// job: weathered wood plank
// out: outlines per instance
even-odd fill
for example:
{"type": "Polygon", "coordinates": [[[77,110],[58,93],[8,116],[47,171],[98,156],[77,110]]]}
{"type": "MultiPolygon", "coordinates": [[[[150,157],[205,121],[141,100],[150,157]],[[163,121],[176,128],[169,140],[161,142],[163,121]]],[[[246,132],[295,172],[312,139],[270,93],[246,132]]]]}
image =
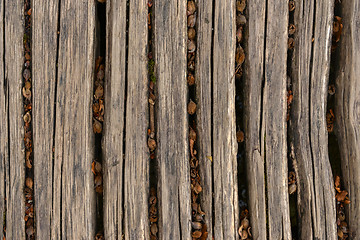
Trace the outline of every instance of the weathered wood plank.
{"type": "Polygon", "coordinates": [[[263,101],[263,125],[266,175],[267,189],[267,202],[268,214],[269,239],[291,239],[291,232],[289,206],[288,188],[287,149],[287,138],[286,113],[287,109],[286,94],[287,49],[288,41],[288,6],[287,1],[281,1],[277,3],[268,2],[267,7],[265,53],[265,62],[264,77],[265,79],[263,101]]]}
{"type": "Polygon", "coordinates": [[[244,65],[244,90],[245,94],[244,101],[244,114],[246,138],[245,140],[246,156],[246,161],[248,180],[249,207],[250,219],[252,228],[252,232],[254,239],[267,239],[265,186],[264,145],[263,133],[261,132],[262,126],[261,116],[262,106],[262,86],[264,70],[265,28],[265,17],[266,1],[258,0],[248,2],[247,8],[248,10],[248,20],[245,31],[245,36],[249,36],[244,40],[249,44],[245,44],[246,59],[244,65]]]}
{"type": "Polygon", "coordinates": [[[224,1],[215,1],[213,60],[213,137],[213,144],[214,198],[214,239],[238,239],[239,237],[237,230],[239,226],[239,212],[238,197],[237,174],[237,160],[236,156],[237,152],[235,106],[235,78],[233,77],[235,66],[235,58],[236,30],[235,17],[236,19],[235,1],[229,0],[224,1]]]}
{"type": "Polygon", "coordinates": [[[342,164],[343,179],[345,187],[348,191],[351,202],[347,210],[347,219],[350,229],[349,239],[360,239],[360,207],[358,203],[360,196],[359,183],[360,185],[360,131],[360,102],[359,98],[360,92],[360,71],[359,67],[360,61],[360,51],[359,47],[360,41],[360,32],[359,28],[360,18],[360,5],[359,1],[353,0],[342,0],[343,27],[344,25],[340,45],[340,72],[336,82],[336,105],[335,114],[336,112],[337,135],[339,140],[342,164]]]}
{"type": "Polygon", "coordinates": [[[148,85],[149,81],[147,67],[148,63],[147,52],[148,30],[147,19],[148,15],[147,0],[131,1],[129,8],[130,12],[129,21],[129,36],[128,81],[126,111],[126,139],[125,162],[125,180],[124,185],[125,191],[124,195],[125,229],[125,239],[150,239],[149,227],[148,208],[149,184],[149,149],[147,145],[147,130],[149,126],[148,91],[148,85]]]}
{"type": "Polygon", "coordinates": [[[212,187],[212,129],[212,70],[211,66],[212,56],[212,43],[213,7],[212,1],[200,0],[196,0],[197,8],[197,53],[195,75],[197,111],[197,141],[199,153],[200,175],[202,182],[202,187],[203,191],[200,195],[200,200],[202,209],[206,214],[204,219],[207,226],[209,239],[213,236],[212,208],[213,204],[212,187]]]}
{"type": "Polygon", "coordinates": [[[40,239],[51,239],[51,228],[54,227],[53,231],[59,231],[59,214],[56,219],[53,216],[53,210],[58,214],[58,210],[53,209],[53,143],[55,114],[54,105],[55,99],[56,77],[57,43],[58,36],[57,32],[58,18],[58,0],[46,1],[32,0],[32,69],[33,91],[33,132],[34,154],[34,175],[36,180],[34,186],[35,205],[36,219],[38,219],[36,226],[36,236],[40,239]]]}
{"type": "Polygon", "coordinates": [[[123,153],[124,122],[125,110],[125,87],[126,75],[125,71],[126,61],[126,1],[109,1],[107,4],[107,42],[105,87],[104,85],[105,97],[104,134],[103,138],[104,166],[104,233],[105,239],[120,239],[124,230],[122,229],[123,213],[123,153]]]}
{"type": "Polygon", "coordinates": [[[300,238],[308,238],[309,235],[316,239],[336,239],[335,206],[333,180],[328,154],[327,134],[325,117],[326,107],[327,86],[329,74],[331,37],[333,11],[333,1],[306,1],[308,2],[298,2],[294,21],[297,28],[297,33],[293,64],[293,92],[294,96],[290,126],[291,132],[290,134],[296,162],[298,167],[297,173],[298,181],[298,208],[300,223],[300,238]]]}
{"type": "Polygon", "coordinates": [[[156,110],[157,114],[158,144],[157,154],[159,171],[158,182],[159,214],[159,232],[160,239],[187,239],[191,238],[191,221],[189,160],[187,108],[186,57],[187,22],[186,13],[186,1],[174,0],[176,1],[154,1],[154,27],[155,67],[157,78],[158,101],[156,110]]]}
{"type": "Polygon", "coordinates": [[[94,178],[90,168],[93,160],[93,153],[94,139],[92,127],[92,99],[94,71],[94,44],[95,22],[95,1],[75,1],[66,0],[61,2],[58,73],[56,109],[55,149],[54,186],[54,208],[61,208],[60,216],[54,215],[55,221],[61,217],[61,232],[54,232],[53,238],[57,239],[59,233],[63,239],[93,239],[95,235],[95,209],[94,178]]]}
{"type": "MultiPolygon", "coordinates": [[[[5,81],[4,64],[4,56],[5,52],[4,45],[4,28],[2,27],[0,29],[0,97],[0,157],[0,216],[4,216],[5,208],[5,198],[6,194],[5,189],[6,182],[5,184],[6,164],[9,160],[8,151],[8,110],[7,106],[8,96],[8,90],[5,81]]],[[[0,1],[0,26],[5,26],[4,25],[4,1],[0,1]]],[[[3,239],[3,225],[4,221],[0,221],[0,239],[3,239]]]]}
{"type": "Polygon", "coordinates": [[[5,0],[5,15],[5,80],[7,88],[7,105],[9,112],[9,138],[8,144],[11,146],[9,153],[9,160],[6,167],[7,174],[6,179],[6,191],[7,201],[6,224],[7,228],[6,235],[7,239],[25,239],[25,224],[24,220],[25,212],[24,188],[25,178],[25,170],[24,163],[25,159],[24,146],[23,98],[22,93],[22,72],[24,60],[23,53],[24,19],[23,14],[24,2],[19,0],[5,0]]]}

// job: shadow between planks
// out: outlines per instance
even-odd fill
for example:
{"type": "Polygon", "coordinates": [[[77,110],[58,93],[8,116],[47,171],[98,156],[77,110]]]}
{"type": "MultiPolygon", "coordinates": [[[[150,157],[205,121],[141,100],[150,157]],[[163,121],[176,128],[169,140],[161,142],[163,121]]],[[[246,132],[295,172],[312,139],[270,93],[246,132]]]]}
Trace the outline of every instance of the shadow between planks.
{"type": "MultiPolygon", "coordinates": [[[[289,128],[286,123],[286,68],[288,39],[288,1],[275,2],[255,0],[247,2],[247,15],[244,76],[245,130],[246,161],[249,197],[248,202],[253,239],[291,239],[292,235],[302,239],[336,239],[335,195],[328,151],[325,112],[330,63],[330,54],[333,13],[333,1],[317,1],[297,2],[294,19],[297,29],[292,64],[293,93],[294,97],[289,128]],[[290,144],[293,148],[297,165],[299,233],[291,233],[287,179],[287,131],[291,131],[290,144]]],[[[36,239],[94,239],[96,222],[94,180],[91,170],[94,153],[94,135],[92,129],[92,108],[96,37],[96,1],[51,0],[47,1],[32,0],[32,48],[34,181],[36,239]]],[[[133,1],[107,0],[105,103],[105,114],[103,140],[104,206],[104,239],[149,239],[148,201],[149,191],[149,152],[147,144],[147,130],[149,126],[148,91],[148,9],[146,0],[133,1]]],[[[234,0],[197,1],[197,35],[196,83],[198,142],[198,155],[203,182],[201,200],[210,239],[238,239],[239,216],[235,111],[235,81],[233,77],[235,68],[236,16],[234,0]]],[[[191,239],[191,206],[186,75],[187,33],[186,1],[173,0],[169,1],[154,1],[154,52],[157,95],[156,104],[158,198],[160,239],[191,239]]],[[[0,0],[0,216],[6,216],[6,221],[0,221],[0,228],[6,223],[6,239],[25,239],[23,187],[25,182],[22,90],[23,48],[23,0],[0,0]]],[[[344,180],[351,202],[348,212],[351,238],[359,240],[359,207],[357,203],[360,193],[357,187],[360,177],[358,141],[360,120],[359,81],[356,67],[359,60],[359,3],[355,0],[343,0],[344,16],[343,21],[344,29],[340,47],[340,73],[336,83],[338,93],[336,103],[338,132],[344,180]]]]}

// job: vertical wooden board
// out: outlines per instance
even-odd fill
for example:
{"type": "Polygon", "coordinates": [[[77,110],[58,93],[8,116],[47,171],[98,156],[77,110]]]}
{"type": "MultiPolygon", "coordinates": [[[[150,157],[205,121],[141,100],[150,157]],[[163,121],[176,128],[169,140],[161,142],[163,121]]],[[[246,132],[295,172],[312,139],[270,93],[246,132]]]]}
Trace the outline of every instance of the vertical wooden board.
{"type": "MultiPolygon", "coordinates": [[[[6,164],[8,161],[8,108],[7,110],[8,91],[5,80],[4,67],[4,56],[5,52],[4,45],[4,28],[2,27],[0,29],[0,216],[4,216],[5,208],[5,182],[6,164]]],[[[0,26],[5,26],[4,25],[4,1],[2,0],[0,3],[0,26]]],[[[0,239],[3,239],[3,225],[4,221],[0,221],[0,239]]]]}
{"type": "Polygon", "coordinates": [[[159,171],[158,182],[159,214],[159,231],[160,239],[191,239],[190,177],[188,135],[187,93],[186,72],[186,42],[187,36],[186,25],[186,1],[174,0],[176,1],[154,1],[154,27],[155,67],[157,78],[158,101],[156,110],[157,114],[158,144],[157,154],[159,171]]]}
{"type": "Polygon", "coordinates": [[[291,230],[289,206],[287,178],[288,174],[287,163],[287,140],[286,111],[287,107],[286,96],[286,72],[288,32],[288,5],[287,1],[281,1],[276,3],[268,2],[267,6],[265,54],[265,80],[263,102],[264,139],[266,176],[267,186],[267,198],[269,239],[291,239],[291,230]]]}
{"type": "Polygon", "coordinates": [[[233,77],[235,66],[235,59],[236,27],[235,20],[236,16],[235,11],[235,1],[229,0],[224,1],[215,1],[215,5],[213,59],[213,138],[214,190],[214,235],[215,239],[238,239],[239,237],[237,230],[239,226],[239,211],[237,177],[237,160],[236,156],[237,152],[236,129],[235,102],[235,78],[233,77]]]}
{"type": "Polygon", "coordinates": [[[342,2],[343,17],[342,21],[344,26],[339,46],[340,48],[340,72],[336,82],[336,107],[335,109],[337,129],[336,133],[339,141],[342,163],[341,162],[344,183],[345,187],[348,191],[351,202],[347,209],[347,219],[350,231],[349,237],[352,239],[360,239],[360,207],[358,203],[360,196],[360,192],[358,187],[360,183],[360,151],[359,147],[360,143],[360,103],[359,99],[360,91],[360,70],[358,67],[360,63],[359,47],[360,41],[359,23],[360,21],[360,3],[355,0],[346,0],[342,2]]]}
{"type": "Polygon", "coordinates": [[[107,40],[105,90],[105,99],[104,132],[103,140],[104,164],[104,235],[106,239],[121,239],[123,232],[122,226],[123,220],[123,153],[123,146],[125,110],[125,87],[126,75],[125,71],[126,61],[126,1],[117,1],[107,1],[107,40]]]}
{"type": "Polygon", "coordinates": [[[36,226],[36,236],[40,239],[51,239],[51,222],[53,211],[53,148],[54,122],[55,114],[54,109],[56,77],[57,43],[58,36],[57,32],[58,18],[58,0],[46,1],[32,0],[32,69],[33,91],[33,113],[32,111],[33,127],[34,159],[34,171],[35,181],[34,189],[36,218],[38,219],[36,226]]]}
{"type": "Polygon", "coordinates": [[[247,174],[248,182],[249,204],[249,209],[252,232],[254,239],[267,239],[265,188],[264,148],[263,135],[261,131],[262,126],[262,83],[264,78],[265,20],[266,1],[258,0],[247,2],[248,15],[248,19],[245,31],[245,36],[249,36],[245,40],[245,51],[246,59],[244,65],[244,90],[245,94],[244,101],[244,114],[246,138],[245,141],[247,174]]]}
{"type": "Polygon", "coordinates": [[[5,15],[5,80],[8,90],[8,101],[7,101],[9,113],[9,140],[8,144],[10,145],[9,158],[6,168],[8,174],[6,180],[7,200],[6,224],[7,228],[6,235],[7,239],[25,239],[25,224],[24,220],[25,212],[24,188],[25,178],[25,169],[24,164],[25,160],[24,147],[23,97],[22,94],[22,72],[24,59],[23,54],[24,16],[23,16],[24,2],[19,0],[5,0],[5,15]]]}
{"type": "Polygon", "coordinates": [[[94,66],[95,1],[78,1],[62,0],[61,5],[58,73],[55,142],[55,168],[54,177],[56,182],[54,188],[56,201],[54,201],[54,208],[61,208],[61,237],[65,239],[93,239],[95,235],[95,212],[94,179],[91,169],[91,164],[93,160],[93,149],[94,141],[92,129],[92,110],[94,66]]]}
{"type": "Polygon", "coordinates": [[[131,1],[129,7],[130,11],[129,22],[129,39],[127,101],[126,106],[126,131],[125,168],[125,180],[124,185],[125,191],[124,195],[125,229],[125,239],[149,239],[150,235],[149,230],[148,205],[149,185],[149,164],[150,158],[147,143],[147,130],[149,126],[148,91],[148,75],[147,66],[148,62],[147,53],[148,29],[147,17],[148,15],[147,0],[131,1]]]}
{"type": "Polygon", "coordinates": [[[212,226],[213,227],[212,217],[213,213],[212,178],[212,112],[212,41],[213,9],[212,1],[202,0],[197,0],[197,43],[195,78],[196,88],[197,116],[197,141],[199,153],[200,174],[202,183],[202,192],[200,196],[201,205],[202,209],[206,214],[204,219],[207,226],[209,239],[213,234],[212,226]]]}

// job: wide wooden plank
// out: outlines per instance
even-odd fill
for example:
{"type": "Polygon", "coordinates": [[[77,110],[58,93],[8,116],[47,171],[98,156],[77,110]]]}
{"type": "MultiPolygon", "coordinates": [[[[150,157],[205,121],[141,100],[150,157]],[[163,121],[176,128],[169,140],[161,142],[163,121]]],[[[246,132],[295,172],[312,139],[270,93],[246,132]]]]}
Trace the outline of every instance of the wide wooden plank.
{"type": "Polygon", "coordinates": [[[235,111],[235,78],[233,77],[235,66],[235,61],[236,27],[235,20],[236,16],[235,11],[235,1],[229,0],[224,1],[215,1],[213,60],[213,145],[214,199],[214,239],[238,239],[239,237],[237,230],[239,226],[239,210],[238,197],[237,174],[237,160],[236,156],[237,152],[235,111]]]}
{"type": "MultiPolygon", "coordinates": [[[[34,188],[36,220],[37,218],[36,228],[36,236],[40,239],[51,239],[51,230],[53,226],[55,231],[59,231],[59,222],[52,225],[51,221],[54,220],[53,215],[53,210],[58,213],[58,210],[53,209],[53,168],[54,164],[53,159],[53,143],[55,114],[54,105],[55,100],[56,76],[57,44],[58,36],[57,32],[58,18],[58,0],[47,1],[35,0],[32,3],[32,69],[33,91],[33,113],[32,111],[33,124],[34,162],[33,162],[35,181],[34,188]]],[[[59,221],[59,214],[57,219],[59,221]]]]}
{"type": "Polygon", "coordinates": [[[148,63],[147,52],[148,30],[147,19],[148,13],[147,0],[131,1],[129,7],[130,11],[129,24],[129,37],[128,80],[126,111],[126,131],[125,168],[125,180],[124,185],[125,189],[124,196],[125,239],[150,239],[149,227],[148,208],[149,184],[149,149],[147,145],[147,130],[149,126],[148,91],[148,87],[149,81],[147,67],[148,63]]]}
{"type": "Polygon", "coordinates": [[[158,147],[157,154],[159,173],[158,178],[159,218],[159,235],[160,239],[191,239],[191,221],[189,159],[188,134],[188,129],[186,68],[187,34],[186,1],[176,0],[172,1],[154,1],[154,29],[155,69],[157,77],[158,102],[156,110],[158,147]]]}
{"type": "Polygon", "coordinates": [[[359,98],[360,92],[360,71],[359,67],[360,61],[360,51],[359,47],[360,41],[360,32],[359,28],[360,16],[360,5],[359,1],[353,0],[342,0],[343,20],[342,18],[344,28],[342,33],[339,52],[340,52],[340,72],[336,82],[336,102],[335,115],[336,113],[337,134],[340,146],[343,179],[345,187],[348,191],[351,202],[347,209],[347,214],[346,219],[348,222],[350,230],[349,239],[360,239],[360,207],[358,203],[360,196],[360,191],[359,187],[360,181],[360,151],[359,147],[360,143],[360,102],[359,98]]]}
{"type": "Polygon", "coordinates": [[[57,239],[60,235],[64,239],[93,239],[95,235],[95,213],[94,178],[90,168],[93,160],[93,153],[94,139],[92,127],[92,110],[94,67],[95,1],[75,1],[66,0],[61,3],[59,52],[56,109],[54,186],[54,208],[60,208],[61,212],[54,213],[54,222],[60,217],[61,223],[61,232],[54,232],[53,238],[57,239]]]}
{"type": "Polygon", "coordinates": [[[266,1],[258,0],[247,2],[248,16],[248,22],[245,31],[245,36],[249,36],[245,40],[250,44],[245,44],[246,59],[244,65],[244,90],[245,94],[244,101],[244,108],[245,130],[246,134],[245,139],[247,175],[248,179],[249,209],[252,232],[254,239],[267,239],[266,222],[266,202],[265,194],[264,139],[262,128],[261,114],[262,108],[262,86],[264,70],[265,28],[265,17],[266,1]]]}
{"type": "Polygon", "coordinates": [[[126,75],[125,71],[126,61],[126,1],[109,1],[107,4],[107,32],[106,69],[105,84],[104,88],[105,94],[104,136],[103,135],[104,169],[104,235],[106,239],[120,239],[124,230],[122,229],[123,217],[123,158],[124,117],[125,115],[125,87],[126,75]]]}
{"type": "Polygon", "coordinates": [[[22,92],[22,72],[24,61],[23,48],[24,26],[24,15],[23,17],[24,2],[19,0],[5,0],[6,11],[4,8],[5,14],[5,85],[7,88],[7,105],[9,112],[8,119],[10,119],[9,124],[9,139],[8,144],[11,146],[9,152],[9,159],[6,165],[6,172],[8,173],[6,177],[6,191],[7,201],[6,224],[7,229],[6,234],[6,239],[25,239],[25,224],[24,220],[25,212],[24,188],[25,178],[25,169],[24,164],[25,160],[24,145],[23,99],[22,92]]]}
{"type": "Polygon", "coordinates": [[[200,200],[202,209],[206,214],[204,218],[206,223],[209,237],[213,236],[213,227],[212,208],[213,204],[212,187],[212,123],[212,67],[211,69],[212,61],[212,44],[213,6],[212,1],[199,0],[196,1],[197,7],[197,44],[195,77],[197,110],[197,140],[199,156],[200,174],[202,185],[202,192],[200,196],[200,200]]]}
{"type": "Polygon", "coordinates": [[[327,87],[329,74],[330,58],[331,36],[333,9],[333,1],[306,1],[308,2],[298,2],[294,21],[297,28],[297,34],[295,38],[295,44],[293,64],[292,68],[293,72],[292,76],[293,82],[292,88],[294,97],[290,125],[291,142],[297,167],[298,191],[299,234],[301,238],[306,238],[310,235],[318,239],[336,239],[335,200],[333,185],[333,179],[328,154],[328,141],[325,116],[326,106],[327,87]]]}

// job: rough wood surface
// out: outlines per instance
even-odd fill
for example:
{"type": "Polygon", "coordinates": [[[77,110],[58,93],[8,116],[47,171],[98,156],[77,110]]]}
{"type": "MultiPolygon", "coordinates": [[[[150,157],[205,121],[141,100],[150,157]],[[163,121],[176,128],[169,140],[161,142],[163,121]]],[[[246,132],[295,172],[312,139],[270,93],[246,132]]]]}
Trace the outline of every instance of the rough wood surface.
{"type": "Polygon", "coordinates": [[[343,30],[340,43],[340,72],[336,82],[336,109],[335,109],[337,129],[337,134],[340,146],[341,155],[343,179],[345,187],[348,191],[351,202],[347,210],[347,219],[350,229],[350,238],[355,240],[360,239],[360,204],[359,206],[360,191],[359,187],[360,183],[360,116],[360,102],[359,98],[360,92],[360,71],[359,67],[360,61],[360,51],[359,47],[360,41],[360,32],[359,28],[360,18],[360,5],[359,1],[353,0],[342,0],[343,30]]]}
{"type": "Polygon", "coordinates": [[[176,0],[174,1],[157,1],[154,5],[154,27],[155,69],[157,77],[157,86],[158,98],[156,111],[157,125],[157,134],[158,144],[157,155],[159,171],[158,179],[159,217],[159,229],[160,239],[191,239],[190,177],[188,137],[187,89],[186,76],[186,53],[187,49],[186,44],[187,34],[186,1],[176,0]]]}
{"type": "Polygon", "coordinates": [[[237,230],[239,226],[239,209],[238,196],[237,173],[237,157],[236,159],[237,150],[235,112],[235,78],[233,77],[235,66],[235,49],[236,39],[235,34],[236,30],[235,17],[235,2],[230,0],[224,1],[215,1],[213,60],[213,137],[213,143],[214,197],[214,239],[238,239],[239,237],[237,230]]]}
{"type": "Polygon", "coordinates": [[[9,112],[8,122],[9,130],[8,143],[10,147],[9,154],[9,158],[6,164],[6,195],[7,201],[6,224],[6,239],[25,239],[25,224],[24,220],[25,212],[24,186],[25,180],[25,168],[24,164],[25,160],[24,145],[23,99],[22,92],[22,72],[24,60],[23,54],[24,18],[23,16],[24,2],[19,0],[5,0],[5,39],[5,85],[7,88],[7,99],[6,101],[9,112]]]}
{"type": "Polygon", "coordinates": [[[265,36],[265,17],[266,1],[258,0],[249,2],[247,6],[248,10],[248,18],[245,36],[249,36],[245,41],[252,44],[245,45],[245,51],[246,57],[244,71],[244,90],[245,94],[244,101],[244,114],[246,138],[245,137],[246,161],[248,181],[249,207],[250,219],[252,228],[252,232],[254,239],[259,239],[263,240],[267,239],[266,222],[265,182],[264,149],[264,144],[263,133],[261,132],[262,126],[261,118],[262,110],[262,86],[264,70],[264,62],[265,36]]]}
{"type": "Polygon", "coordinates": [[[107,38],[105,87],[104,85],[105,97],[104,136],[103,135],[104,169],[104,205],[103,209],[104,213],[104,233],[105,239],[121,239],[123,232],[123,175],[123,148],[125,109],[125,89],[126,75],[125,71],[126,61],[126,1],[109,1],[107,4],[107,38]]]}
{"type": "Polygon", "coordinates": [[[282,1],[275,3],[268,1],[267,8],[265,49],[264,70],[264,82],[263,97],[262,127],[265,155],[266,181],[268,228],[268,235],[269,239],[291,239],[291,233],[288,192],[287,147],[287,140],[286,111],[287,107],[286,96],[286,72],[288,33],[288,6],[287,1],[282,1]]]}
{"type": "Polygon", "coordinates": [[[125,165],[124,197],[125,239],[150,239],[149,228],[148,207],[149,185],[149,164],[150,158],[147,143],[147,130],[149,126],[148,91],[148,87],[149,81],[147,67],[148,63],[147,52],[148,30],[147,19],[148,13],[147,0],[131,1],[129,7],[130,11],[129,22],[129,37],[128,72],[127,98],[126,109],[126,134],[125,165]]]}
{"type": "Polygon", "coordinates": [[[94,69],[95,1],[79,1],[61,0],[58,73],[56,108],[55,143],[54,190],[54,209],[61,208],[53,215],[56,223],[60,216],[61,230],[55,223],[54,239],[60,239],[59,235],[64,239],[94,239],[95,233],[95,204],[94,177],[91,171],[91,164],[93,160],[93,153],[94,139],[92,127],[92,100],[94,69]]]}
{"type": "Polygon", "coordinates": [[[213,234],[213,224],[212,213],[213,209],[212,182],[212,132],[212,61],[212,25],[213,23],[212,18],[213,10],[212,1],[198,0],[197,3],[197,52],[195,75],[197,111],[197,140],[199,156],[200,174],[203,192],[200,196],[201,205],[202,209],[206,214],[204,219],[207,226],[209,239],[213,234]]]}
{"type": "Polygon", "coordinates": [[[329,74],[332,21],[333,13],[333,1],[306,1],[308,2],[298,2],[294,21],[298,31],[295,40],[295,47],[293,63],[292,86],[294,96],[290,126],[291,143],[294,149],[295,160],[297,164],[298,197],[299,229],[300,238],[306,238],[310,235],[315,239],[336,239],[335,199],[332,174],[328,154],[328,139],[325,120],[327,88],[329,74]]]}
{"type": "Polygon", "coordinates": [[[53,213],[53,143],[55,111],[54,107],[56,82],[57,41],[58,37],[57,31],[58,19],[58,0],[47,1],[35,0],[32,3],[32,71],[33,93],[33,107],[32,111],[34,154],[34,172],[35,180],[34,184],[35,208],[37,222],[36,223],[36,236],[40,239],[51,239],[51,232],[53,226],[54,230],[59,227],[59,214],[56,222],[53,213]]]}

